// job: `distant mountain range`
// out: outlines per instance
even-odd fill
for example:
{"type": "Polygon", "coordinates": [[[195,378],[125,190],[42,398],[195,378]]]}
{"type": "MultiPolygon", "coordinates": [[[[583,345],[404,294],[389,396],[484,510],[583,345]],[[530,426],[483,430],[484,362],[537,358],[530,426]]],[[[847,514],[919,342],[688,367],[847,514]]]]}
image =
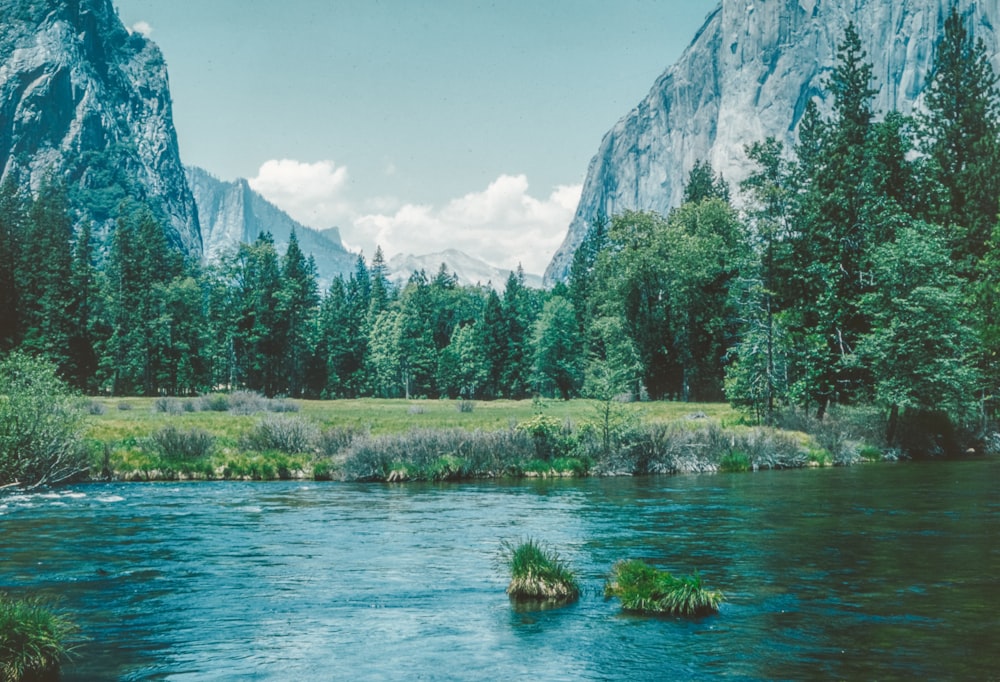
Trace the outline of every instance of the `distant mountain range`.
{"type": "MultiPolygon", "coordinates": [[[[459,283],[473,285],[491,285],[495,290],[502,291],[508,278],[512,271],[494,267],[459,250],[450,249],[442,252],[418,256],[410,254],[399,254],[391,258],[388,263],[390,278],[398,282],[404,282],[415,271],[424,270],[429,277],[433,277],[444,263],[449,273],[457,275],[459,283]]],[[[525,285],[532,287],[541,287],[543,279],[539,275],[525,273],[525,285]]]]}
{"type": "MultiPolygon", "coordinates": [[[[198,167],[186,167],[186,175],[197,205],[206,262],[217,262],[223,254],[233,251],[241,242],[251,243],[264,231],[270,232],[280,254],[286,249],[290,234],[294,230],[303,252],[314,257],[321,286],[325,288],[336,276],[349,277],[355,270],[358,254],[351,252],[343,245],[338,227],[319,231],[299,223],[251,188],[245,178],[227,183],[198,167]]],[[[403,285],[415,271],[424,270],[431,278],[444,263],[449,274],[455,274],[462,285],[490,284],[501,291],[511,271],[497,268],[458,250],[447,251],[425,255],[398,254],[387,262],[389,279],[403,285]]],[[[541,286],[541,277],[537,275],[524,275],[528,286],[541,286]]]]}

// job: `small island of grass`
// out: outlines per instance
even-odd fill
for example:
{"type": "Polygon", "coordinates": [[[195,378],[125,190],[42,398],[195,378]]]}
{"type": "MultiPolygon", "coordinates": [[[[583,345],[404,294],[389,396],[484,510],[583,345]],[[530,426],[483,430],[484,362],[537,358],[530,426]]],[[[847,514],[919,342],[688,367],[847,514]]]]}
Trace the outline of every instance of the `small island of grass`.
{"type": "Polygon", "coordinates": [[[76,628],[66,619],[53,611],[41,601],[34,598],[16,599],[0,594],[0,678],[6,682],[19,682],[29,680],[59,680],[61,662],[69,655],[71,647],[69,641],[76,628]]]}
{"type": "Polygon", "coordinates": [[[578,583],[574,574],[554,551],[529,538],[517,545],[504,541],[501,547],[501,560],[510,569],[511,579],[506,591],[512,601],[516,603],[538,603],[551,606],[568,604],[577,600],[580,592],[578,583]]]}
{"type": "Polygon", "coordinates": [[[605,596],[610,597],[619,597],[624,610],[637,613],[691,616],[704,615],[717,612],[725,597],[720,591],[704,589],[699,575],[679,577],[652,567],[639,559],[616,562],[612,570],[612,575],[605,587],[605,596]]]}

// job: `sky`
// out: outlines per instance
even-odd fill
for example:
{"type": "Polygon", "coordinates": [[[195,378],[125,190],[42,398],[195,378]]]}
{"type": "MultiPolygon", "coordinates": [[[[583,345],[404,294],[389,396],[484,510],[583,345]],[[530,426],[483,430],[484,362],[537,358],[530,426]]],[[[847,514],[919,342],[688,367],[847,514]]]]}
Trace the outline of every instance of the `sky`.
{"type": "Polygon", "coordinates": [[[587,167],[605,133],[646,96],[657,77],[680,57],[719,0],[192,0],[114,0],[123,24],[154,39],[166,56],[175,120],[183,163],[204,168],[224,181],[247,178],[252,187],[300,222],[316,229],[339,226],[345,245],[370,257],[379,244],[388,258],[398,253],[428,254],[455,247],[497,266],[541,274],[563,239],[578,202],[587,167]]]}

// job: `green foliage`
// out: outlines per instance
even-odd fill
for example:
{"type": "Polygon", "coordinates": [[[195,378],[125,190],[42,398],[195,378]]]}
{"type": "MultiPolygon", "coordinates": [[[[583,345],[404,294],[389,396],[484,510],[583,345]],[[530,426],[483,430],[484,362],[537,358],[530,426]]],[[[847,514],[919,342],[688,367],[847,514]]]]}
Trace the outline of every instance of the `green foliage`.
{"type": "Polygon", "coordinates": [[[547,300],[535,324],[533,341],[534,351],[534,360],[532,370],[532,381],[541,394],[552,395],[557,394],[565,401],[572,396],[582,382],[582,363],[579,354],[579,339],[576,315],[572,305],[568,300],[559,296],[554,296],[547,300]]]}
{"type": "Polygon", "coordinates": [[[576,577],[555,551],[530,538],[517,544],[507,541],[501,543],[500,562],[508,568],[511,578],[506,591],[512,600],[517,602],[568,603],[578,600],[580,591],[576,577]]]}
{"type": "Polygon", "coordinates": [[[516,427],[517,431],[528,434],[534,444],[536,456],[543,461],[548,461],[554,458],[564,456],[572,450],[574,442],[568,426],[556,418],[541,414],[537,414],[529,419],[519,422],[516,427]]]}
{"type": "Polygon", "coordinates": [[[280,415],[268,415],[257,422],[254,426],[241,440],[241,444],[245,449],[261,452],[273,450],[288,454],[310,453],[317,449],[320,438],[320,431],[313,423],[300,417],[280,415]]]}
{"type": "Polygon", "coordinates": [[[752,465],[750,457],[746,454],[738,451],[733,451],[724,455],[720,461],[719,470],[723,472],[729,472],[733,473],[750,471],[752,465]]]}
{"type": "Polygon", "coordinates": [[[658,570],[638,559],[617,562],[612,570],[612,574],[605,586],[605,596],[620,598],[624,610],[641,613],[698,616],[717,612],[725,599],[721,592],[704,588],[699,575],[676,577],[667,572],[658,570]]]}
{"type": "Polygon", "coordinates": [[[173,425],[169,425],[155,432],[152,437],[153,446],[164,460],[174,465],[189,465],[209,457],[212,453],[215,446],[215,438],[205,430],[196,428],[187,430],[182,430],[173,425]]]}
{"type": "Polygon", "coordinates": [[[38,598],[15,599],[5,594],[0,594],[0,678],[6,682],[18,682],[32,680],[58,679],[61,664],[72,653],[73,639],[77,632],[77,627],[38,598]]]}
{"type": "Polygon", "coordinates": [[[0,362],[0,486],[16,484],[26,487],[60,484],[83,475],[88,469],[87,455],[80,443],[82,422],[76,401],[65,384],[56,375],[55,367],[46,361],[15,352],[0,362]]]}

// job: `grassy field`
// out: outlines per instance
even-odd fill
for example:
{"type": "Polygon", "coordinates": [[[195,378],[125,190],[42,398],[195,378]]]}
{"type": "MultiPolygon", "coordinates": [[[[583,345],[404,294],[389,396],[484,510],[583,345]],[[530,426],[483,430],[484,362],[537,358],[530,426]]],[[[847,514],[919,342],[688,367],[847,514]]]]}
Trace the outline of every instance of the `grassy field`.
{"type": "Polygon", "coordinates": [[[729,405],[658,402],[607,405],[594,401],[499,401],[468,403],[457,401],[359,399],[330,401],[268,400],[255,394],[239,393],[192,398],[107,398],[88,401],[84,443],[91,457],[92,478],[130,480],[309,478],[360,481],[456,480],[501,477],[671,474],[686,472],[741,471],[848,463],[882,456],[868,444],[876,441],[846,421],[827,420],[818,432],[806,425],[784,429],[755,427],[729,405]]]}
{"type": "MultiPolygon", "coordinates": [[[[577,424],[597,420],[600,403],[588,400],[546,401],[539,405],[533,400],[474,402],[471,411],[460,411],[458,401],[442,400],[411,400],[360,399],[323,401],[286,400],[298,415],[311,421],[321,428],[347,428],[366,431],[374,435],[403,433],[413,429],[459,429],[490,431],[502,430],[530,418],[537,413],[577,424]]],[[[147,437],[160,428],[171,424],[182,429],[199,428],[233,444],[261,418],[259,413],[244,415],[223,412],[192,410],[186,403],[198,408],[198,399],[111,398],[93,400],[101,414],[88,415],[87,437],[102,442],[112,442],[147,437]]],[[[701,413],[725,425],[739,421],[741,415],[726,404],[701,404],[666,402],[651,402],[622,406],[643,421],[652,423],[673,421],[701,413]]]]}
{"type": "MultiPolygon", "coordinates": [[[[354,480],[436,480],[529,475],[587,475],[609,450],[600,437],[603,404],[593,401],[502,401],[480,402],[369,399],[328,401],[268,400],[253,394],[241,393],[197,398],[107,398],[88,401],[84,441],[91,457],[91,475],[95,478],[150,480],[185,478],[239,478],[262,479],[309,477],[354,480]]],[[[659,403],[613,404],[615,424],[652,428],[691,424],[723,426],[739,423],[740,415],[724,404],[659,403]]]]}

